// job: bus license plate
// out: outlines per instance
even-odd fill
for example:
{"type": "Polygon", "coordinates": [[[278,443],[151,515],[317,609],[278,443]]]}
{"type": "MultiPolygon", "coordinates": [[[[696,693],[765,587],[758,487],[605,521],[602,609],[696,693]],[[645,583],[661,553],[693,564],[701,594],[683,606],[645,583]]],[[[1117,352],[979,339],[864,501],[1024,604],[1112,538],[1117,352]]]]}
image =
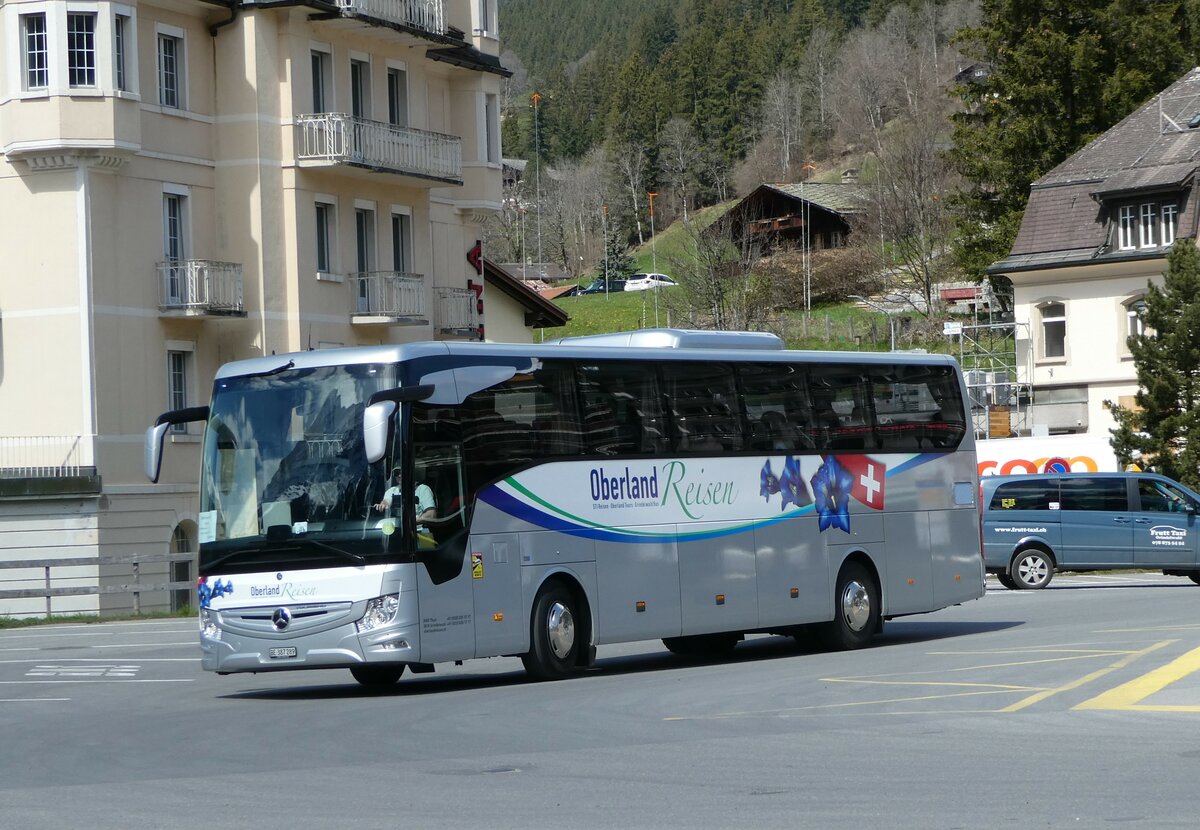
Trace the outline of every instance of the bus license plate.
{"type": "Polygon", "coordinates": [[[280,658],[292,658],[297,656],[297,647],[274,647],[269,649],[268,656],[273,659],[280,658]]]}

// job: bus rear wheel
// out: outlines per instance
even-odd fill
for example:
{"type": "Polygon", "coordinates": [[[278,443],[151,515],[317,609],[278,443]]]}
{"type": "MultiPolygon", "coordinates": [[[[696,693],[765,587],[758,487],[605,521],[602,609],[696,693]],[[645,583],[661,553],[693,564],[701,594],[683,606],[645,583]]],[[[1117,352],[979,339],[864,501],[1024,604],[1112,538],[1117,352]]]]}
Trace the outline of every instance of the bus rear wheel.
{"type": "Polygon", "coordinates": [[[733,651],[742,636],[734,633],[720,633],[714,634],[685,636],[666,638],[662,640],[664,646],[673,654],[685,657],[715,659],[727,656],[733,651]]]}
{"type": "Polygon", "coordinates": [[[386,666],[357,666],[350,669],[352,675],[357,682],[365,687],[379,689],[394,685],[402,676],[406,665],[401,664],[397,666],[390,665],[386,666]]]}
{"type": "Polygon", "coordinates": [[[570,674],[576,665],[579,649],[576,603],[571,594],[561,583],[553,582],[542,588],[535,601],[531,621],[530,650],[522,656],[523,667],[531,677],[538,680],[560,679],[570,674]]]}
{"type": "Polygon", "coordinates": [[[862,648],[870,642],[880,624],[880,603],[878,586],[866,568],[857,562],[847,562],[842,567],[838,577],[835,593],[835,614],[833,620],[820,625],[818,631],[821,642],[828,648],[836,650],[848,650],[862,648]]]}

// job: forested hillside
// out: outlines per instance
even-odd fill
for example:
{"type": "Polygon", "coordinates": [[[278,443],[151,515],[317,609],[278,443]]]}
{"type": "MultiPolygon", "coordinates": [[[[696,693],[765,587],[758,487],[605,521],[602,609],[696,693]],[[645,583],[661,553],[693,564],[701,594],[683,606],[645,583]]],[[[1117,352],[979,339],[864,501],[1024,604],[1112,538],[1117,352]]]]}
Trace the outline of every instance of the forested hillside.
{"type": "MultiPolygon", "coordinates": [[[[860,270],[891,271],[906,289],[929,295],[931,286],[953,278],[976,278],[1011,246],[1030,183],[1196,63],[1200,0],[774,0],[504,0],[500,7],[504,64],[515,72],[506,85],[502,127],[505,157],[528,160],[523,180],[508,195],[509,210],[489,230],[489,243],[498,258],[555,261],[574,274],[594,267],[608,250],[646,241],[653,231],[704,206],[743,195],[766,181],[840,181],[844,172],[859,177],[869,195],[854,237],[860,270]]],[[[783,255],[770,264],[784,273],[795,266],[783,255]]]]}

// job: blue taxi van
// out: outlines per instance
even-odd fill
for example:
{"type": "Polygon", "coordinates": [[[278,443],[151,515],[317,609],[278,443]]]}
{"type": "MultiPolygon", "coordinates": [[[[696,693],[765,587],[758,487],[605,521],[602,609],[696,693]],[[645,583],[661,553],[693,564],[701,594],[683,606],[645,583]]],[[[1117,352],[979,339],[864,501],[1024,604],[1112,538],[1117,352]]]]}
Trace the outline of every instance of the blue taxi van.
{"type": "Polygon", "coordinates": [[[1039,589],[1047,586],[1057,570],[1081,571],[1123,569],[1161,569],[1164,574],[1186,576],[1200,585],[1200,527],[1196,513],[1200,510],[1200,495],[1179,483],[1154,473],[1065,473],[985,477],[981,482],[982,530],[985,568],[1010,589],[1039,589]]]}

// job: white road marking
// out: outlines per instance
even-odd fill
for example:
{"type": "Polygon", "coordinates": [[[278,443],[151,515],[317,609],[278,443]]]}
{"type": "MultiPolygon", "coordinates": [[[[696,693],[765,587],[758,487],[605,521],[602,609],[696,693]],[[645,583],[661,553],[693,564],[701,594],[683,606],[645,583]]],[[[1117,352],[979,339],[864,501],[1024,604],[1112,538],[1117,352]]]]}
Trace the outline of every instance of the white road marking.
{"type": "Polygon", "coordinates": [[[6,699],[0,698],[0,704],[5,703],[29,703],[52,702],[63,702],[70,701],[72,698],[18,698],[6,699]]]}
{"type": "Polygon", "coordinates": [[[26,677],[135,677],[140,665],[117,665],[111,666],[99,665],[67,666],[49,664],[51,665],[37,665],[26,672],[26,677]]]}

